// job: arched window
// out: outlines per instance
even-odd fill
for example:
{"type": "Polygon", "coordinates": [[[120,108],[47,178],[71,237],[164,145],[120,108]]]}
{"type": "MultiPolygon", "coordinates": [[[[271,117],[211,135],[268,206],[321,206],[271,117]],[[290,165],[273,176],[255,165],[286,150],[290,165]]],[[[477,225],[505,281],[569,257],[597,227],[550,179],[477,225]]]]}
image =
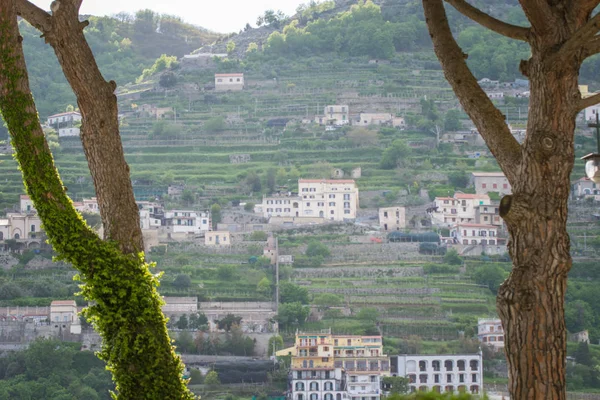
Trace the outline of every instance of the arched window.
{"type": "Polygon", "coordinates": [[[324,386],[324,390],[327,391],[332,391],[333,389],[333,383],[331,382],[325,382],[324,386]]]}
{"type": "Polygon", "coordinates": [[[297,382],[296,385],[296,390],[299,391],[304,391],[304,383],[302,382],[297,382]]]}
{"type": "Polygon", "coordinates": [[[313,382],[310,383],[310,390],[313,391],[318,391],[319,389],[319,385],[318,383],[313,381],[313,382]]]}
{"type": "Polygon", "coordinates": [[[20,234],[19,233],[15,233],[14,235],[14,239],[20,239],[20,234]]]}
{"type": "Polygon", "coordinates": [[[478,394],[479,392],[479,386],[477,385],[472,385],[470,388],[470,392],[473,394],[478,394]]]}
{"type": "Polygon", "coordinates": [[[314,393],[310,395],[310,400],[318,400],[318,394],[314,393]]]}
{"type": "Polygon", "coordinates": [[[330,393],[326,393],[324,397],[324,400],[333,400],[333,395],[330,393]]]}

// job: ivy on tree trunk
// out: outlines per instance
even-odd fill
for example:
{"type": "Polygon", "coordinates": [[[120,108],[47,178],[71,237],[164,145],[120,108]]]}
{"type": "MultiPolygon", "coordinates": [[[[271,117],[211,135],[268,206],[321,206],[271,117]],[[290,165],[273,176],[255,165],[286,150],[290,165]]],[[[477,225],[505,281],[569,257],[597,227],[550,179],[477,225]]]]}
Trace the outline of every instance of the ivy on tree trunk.
{"type": "Polygon", "coordinates": [[[0,0],[0,111],[8,127],[27,192],[32,198],[50,242],[60,258],[72,263],[79,271],[82,295],[94,304],[83,311],[103,338],[103,345],[98,357],[106,361],[117,387],[115,398],[134,399],[194,399],[182,378],[183,366],[171,343],[161,309],[163,302],[157,291],[158,276],[151,274],[142,252],[143,246],[138,213],[119,136],[113,83],[106,83],[99,72],[82,32],[85,24],[78,21],[78,11],[81,1],[71,0],[54,1],[52,5],[54,15],[49,15],[26,1],[14,0],[0,0]],[[23,17],[32,19],[37,27],[42,27],[48,42],[53,45],[69,81],[76,93],[83,116],[82,141],[94,180],[107,240],[102,240],[89,228],[74,207],[63,186],[41,127],[31,92],[17,22],[17,9],[23,17]]]}
{"type": "Polygon", "coordinates": [[[528,42],[531,48],[531,59],[521,61],[520,70],[530,81],[530,108],[525,141],[520,145],[511,134],[504,117],[483,91],[467,66],[464,54],[453,37],[442,0],[423,0],[425,16],[436,54],[449,81],[462,106],[474,123],[511,184],[514,193],[501,199],[500,211],[509,231],[508,248],[513,261],[513,268],[509,277],[500,287],[497,298],[497,308],[505,330],[505,348],[509,369],[509,390],[512,399],[566,399],[566,330],[564,318],[564,305],[567,275],[572,265],[567,225],[567,205],[570,189],[570,175],[574,162],[574,140],[575,120],[579,111],[600,101],[599,94],[582,99],[578,87],[578,74],[581,64],[587,57],[600,52],[600,15],[590,16],[600,0],[562,0],[551,2],[544,0],[519,0],[531,27],[514,26],[487,15],[464,0],[445,0],[461,13],[483,26],[507,37],[528,42]]]}

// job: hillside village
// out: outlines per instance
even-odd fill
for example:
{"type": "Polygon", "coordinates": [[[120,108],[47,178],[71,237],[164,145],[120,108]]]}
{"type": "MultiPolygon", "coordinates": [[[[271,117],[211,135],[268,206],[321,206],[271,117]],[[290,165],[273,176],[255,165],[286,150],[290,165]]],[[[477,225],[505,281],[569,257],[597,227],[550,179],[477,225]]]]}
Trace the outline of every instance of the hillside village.
{"type": "MultiPolygon", "coordinates": [[[[179,55],[161,54],[134,82],[120,82],[117,91],[121,138],[131,173],[147,257],[162,274],[160,289],[171,333],[198,394],[217,399],[230,392],[240,397],[287,395],[290,400],[378,400],[402,387],[407,391],[465,392],[478,395],[485,391],[504,393],[508,375],[503,354],[504,332],[496,311],[495,294],[512,267],[507,251],[507,232],[499,211],[500,198],[511,193],[511,187],[479,134],[459,105],[428,47],[392,43],[393,53],[310,53],[292,56],[295,36],[302,38],[302,29],[338,18],[387,18],[402,27],[410,22],[418,33],[425,23],[387,15],[386,3],[336,1],[316,11],[306,20],[278,20],[231,35],[215,37],[197,49],[178,48],[179,55]],[[219,372],[220,386],[210,386],[201,376],[219,372]]],[[[26,193],[8,141],[0,145],[0,349],[23,348],[40,336],[79,343],[83,350],[97,350],[101,339],[77,313],[86,305],[79,292],[73,267],[55,259],[34,206],[26,193]]],[[[600,311],[595,294],[600,246],[600,188],[585,176],[582,156],[596,150],[595,133],[587,124],[596,121],[600,108],[594,105],[579,113],[569,209],[569,230],[573,260],[566,310],[569,335],[570,390],[592,390],[600,388],[596,365],[600,360],[600,311]]],[[[82,117],[78,109],[61,100],[42,117],[47,138],[74,206],[93,229],[103,234],[98,204],[79,138],[82,117]]],[[[529,81],[491,68],[493,75],[478,75],[480,85],[502,112],[515,138],[523,143],[528,112],[529,81]]],[[[591,79],[578,87],[583,97],[592,95],[599,84],[591,79]]]]}

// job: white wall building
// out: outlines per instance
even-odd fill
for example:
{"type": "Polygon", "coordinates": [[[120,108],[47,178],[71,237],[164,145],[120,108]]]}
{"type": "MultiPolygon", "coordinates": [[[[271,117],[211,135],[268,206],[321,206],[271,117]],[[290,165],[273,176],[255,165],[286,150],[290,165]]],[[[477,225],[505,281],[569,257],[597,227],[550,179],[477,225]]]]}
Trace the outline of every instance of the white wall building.
{"type": "Polygon", "coordinates": [[[384,208],[379,208],[379,224],[382,230],[387,231],[396,231],[406,228],[405,207],[388,207],[384,208]]]}
{"type": "Polygon", "coordinates": [[[488,195],[484,194],[473,194],[455,193],[454,197],[437,197],[434,199],[435,207],[433,212],[431,212],[432,223],[436,225],[448,226],[449,227],[457,223],[476,223],[477,208],[481,206],[491,206],[491,201],[488,195]]]}
{"type": "Polygon", "coordinates": [[[392,125],[393,121],[393,117],[391,113],[359,113],[359,125],[363,126],[374,125],[385,125],[387,124],[392,125]]]}
{"type": "Polygon", "coordinates": [[[244,73],[228,73],[226,74],[215,74],[215,91],[240,91],[244,89],[244,73]]]}
{"type": "Polygon", "coordinates": [[[392,375],[405,377],[409,379],[409,387],[412,392],[419,391],[452,392],[462,392],[474,394],[483,393],[483,382],[482,353],[477,354],[453,355],[399,355],[390,357],[392,375]]]}
{"type": "Polygon", "coordinates": [[[600,104],[596,104],[598,105],[591,106],[585,109],[584,110],[584,118],[587,123],[594,122],[596,121],[596,115],[600,114],[600,104]]]}
{"type": "Polygon", "coordinates": [[[21,195],[19,206],[20,212],[8,213],[5,218],[0,219],[0,240],[15,239],[34,239],[41,230],[41,221],[38,216],[32,200],[26,195],[21,195]]]}
{"type": "Polygon", "coordinates": [[[176,233],[186,233],[197,234],[201,232],[206,232],[210,230],[210,220],[208,212],[200,212],[189,210],[171,210],[165,212],[164,216],[165,216],[164,222],[171,232],[176,233]]]}
{"type": "Polygon", "coordinates": [[[69,112],[61,113],[49,116],[47,122],[48,125],[56,129],[63,127],[69,127],[73,125],[73,124],[82,120],[81,113],[73,111],[74,112],[69,112]]]}
{"type": "Polygon", "coordinates": [[[80,135],[80,128],[76,127],[68,127],[66,128],[59,128],[58,131],[58,136],[61,137],[75,137],[80,135]]]}
{"type": "Polygon", "coordinates": [[[354,180],[309,179],[299,179],[298,184],[298,191],[301,198],[300,212],[300,216],[309,217],[316,217],[323,218],[335,221],[341,221],[355,219],[357,210],[359,206],[359,192],[354,180]]]}
{"type": "Polygon", "coordinates": [[[456,242],[461,244],[484,245],[496,245],[498,242],[498,226],[480,224],[462,223],[463,224],[458,224],[450,228],[450,235],[454,238],[456,242]]]}
{"type": "Polygon", "coordinates": [[[336,221],[350,220],[355,219],[359,204],[359,191],[354,180],[316,179],[299,179],[298,184],[299,195],[289,196],[271,196],[263,198],[262,213],[265,218],[278,217],[318,218],[336,221]]]}
{"type": "Polygon", "coordinates": [[[478,319],[478,338],[481,343],[487,344],[493,346],[496,350],[504,348],[504,332],[502,324],[500,319],[478,319]]]}

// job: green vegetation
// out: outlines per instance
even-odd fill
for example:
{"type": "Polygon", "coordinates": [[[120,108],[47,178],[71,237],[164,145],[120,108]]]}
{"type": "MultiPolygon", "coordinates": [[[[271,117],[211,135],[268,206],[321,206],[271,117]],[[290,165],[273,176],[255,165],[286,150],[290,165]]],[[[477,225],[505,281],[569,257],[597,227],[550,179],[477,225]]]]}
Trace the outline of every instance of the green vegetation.
{"type": "Polygon", "coordinates": [[[92,351],[80,351],[81,344],[42,339],[34,342],[24,351],[10,353],[5,357],[0,358],[0,398],[11,399],[110,399],[109,391],[114,390],[114,385],[103,361],[99,360],[92,351]]]}

